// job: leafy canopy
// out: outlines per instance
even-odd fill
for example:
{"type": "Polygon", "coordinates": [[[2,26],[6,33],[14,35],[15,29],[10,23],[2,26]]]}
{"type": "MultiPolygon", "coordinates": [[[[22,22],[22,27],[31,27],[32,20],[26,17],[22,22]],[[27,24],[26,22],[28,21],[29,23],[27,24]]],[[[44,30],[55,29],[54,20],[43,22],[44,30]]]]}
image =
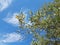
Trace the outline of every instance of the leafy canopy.
{"type": "Polygon", "coordinates": [[[19,14],[20,15],[15,17],[18,19],[21,26],[21,27],[24,27],[30,29],[30,32],[28,33],[32,32],[34,39],[33,41],[32,39],[32,45],[47,45],[51,44],[56,45],[60,45],[58,42],[60,42],[60,0],[54,0],[54,2],[52,3],[47,4],[49,5],[44,5],[42,9],[39,9],[36,13],[35,11],[34,15],[32,11],[30,11],[30,19],[29,17],[30,24],[26,23],[24,19],[25,19],[25,15],[23,13],[19,14]],[[44,30],[46,33],[45,37],[39,36],[41,35],[37,32],[35,31],[37,30],[41,31],[39,30],[44,30]],[[26,24],[27,24],[27,25],[26,26],[26,24]],[[33,25],[30,25],[31,24],[33,25]],[[24,25],[25,26],[23,26],[23,25],[24,25]],[[51,39],[52,39],[52,40],[51,41],[51,39]]]}

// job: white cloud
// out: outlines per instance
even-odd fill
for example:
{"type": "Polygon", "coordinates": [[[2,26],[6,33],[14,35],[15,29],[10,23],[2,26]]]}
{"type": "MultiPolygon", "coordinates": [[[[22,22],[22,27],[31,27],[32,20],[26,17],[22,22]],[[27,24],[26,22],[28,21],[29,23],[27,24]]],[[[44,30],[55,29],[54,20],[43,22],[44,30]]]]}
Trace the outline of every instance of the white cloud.
{"type": "Polygon", "coordinates": [[[2,39],[0,39],[0,42],[7,43],[15,42],[20,41],[22,40],[22,36],[21,35],[14,32],[12,33],[8,33],[2,36],[2,39]]]}
{"type": "Polygon", "coordinates": [[[12,0],[0,0],[0,11],[2,11],[8,7],[12,2],[12,0]]]}
{"type": "MultiPolygon", "coordinates": [[[[13,25],[14,26],[19,26],[19,22],[17,18],[16,17],[17,14],[18,16],[20,12],[18,13],[14,13],[12,14],[8,13],[7,15],[3,20],[8,23],[13,25]]],[[[21,13],[22,11],[25,16],[25,22],[27,23],[31,23],[29,22],[28,22],[28,18],[29,14],[28,16],[29,9],[24,9],[26,10],[21,9],[21,11],[20,9],[21,13]]]]}
{"type": "Polygon", "coordinates": [[[25,23],[25,26],[30,26],[28,25],[32,26],[32,24],[30,20],[29,23],[28,21],[26,25],[25,23]]]}
{"type": "Polygon", "coordinates": [[[13,13],[15,14],[10,15],[12,14],[8,14],[7,17],[6,16],[3,20],[6,22],[15,26],[16,24],[16,26],[19,25],[19,22],[17,18],[16,19],[16,15],[18,15],[18,13],[13,13]]]}

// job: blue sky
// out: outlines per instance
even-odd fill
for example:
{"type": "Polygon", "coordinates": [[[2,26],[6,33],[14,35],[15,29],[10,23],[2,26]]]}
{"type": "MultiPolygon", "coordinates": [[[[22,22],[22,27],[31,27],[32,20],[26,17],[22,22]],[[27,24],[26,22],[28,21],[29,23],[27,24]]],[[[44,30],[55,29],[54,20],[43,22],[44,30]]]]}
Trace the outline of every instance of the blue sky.
{"type": "MultiPolygon", "coordinates": [[[[16,30],[19,30],[18,25],[18,20],[14,17],[22,11],[24,14],[28,15],[27,14],[29,10],[32,10],[33,12],[36,11],[44,5],[44,3],[47,3],[53,1],[51,0],[0,0],[0,45],[30,45],[32,39],[31,35],[27,35],[23,34],[24,32],[23,30],[22,33],[18,34],[17,32],[16,34],[16,30]]],[[[26,18],[26,20],[27,20],[27,19],[26,18]]],[[[41,32],[41,34],[42,34],[42,33],[41,32]]]]}

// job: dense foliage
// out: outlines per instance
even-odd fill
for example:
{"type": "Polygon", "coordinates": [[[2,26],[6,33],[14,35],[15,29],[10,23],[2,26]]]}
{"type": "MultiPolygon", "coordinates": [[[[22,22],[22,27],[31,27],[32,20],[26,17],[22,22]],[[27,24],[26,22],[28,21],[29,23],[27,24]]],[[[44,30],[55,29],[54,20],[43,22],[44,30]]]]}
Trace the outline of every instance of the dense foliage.
{"type": "Polygon", "coordinates": [[[33,36],[32,44],[31,45],[60,45],[60,0],[54,0],[54,2],[50,3],[48,5],[47,4],[43,6],[43,8],[42,9],[40,9],[38,11],[34,13],[32,11],[30,11],[30,18],[29,19],[30,24],[26,23],[24,19],[25,18],[25,15],[23,13],[19,14],[19,16],[16,16],[17,19],[19,20],[19,23],[20,23],[20,27],[25,27],[25,28],[28,28],[30,31],[29,33],[32,33],[33,36]],[[45,36],[40,36],[39,32],[37,32],[38,31],[44,30],[46,32],[46,35],[45,36]],[[36,30],[38,30],[36,31],[36,30]]]}

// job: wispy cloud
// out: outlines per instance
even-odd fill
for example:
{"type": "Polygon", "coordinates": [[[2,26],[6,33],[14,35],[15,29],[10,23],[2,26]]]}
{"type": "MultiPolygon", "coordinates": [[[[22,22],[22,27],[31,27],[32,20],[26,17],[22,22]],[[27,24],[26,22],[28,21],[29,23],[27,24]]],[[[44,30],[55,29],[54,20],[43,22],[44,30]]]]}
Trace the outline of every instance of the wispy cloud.
{"type": "Polygon", "coordinates": [[[20,41],[22,40],[22,38],[21,34],[18,34],[14,32],[12,33],[8,33],[4,35],[0,36],[3,38],[1,40],[0,38],[0,42],[4,43],[8,43],[20,41]]]}
{"type": "Polygon", "coordinates": [[[25,10],[21,9],[20,12],[11,14],[12,13],[8,13],[7,15],[3,20],[7,23],[12,24],[14,26],[19,26],[19,22],[17,18],[16,19],[16,15],[19,15],[21,11],[22,13],[23,11],[23,13],[25,16],[25,21],[26,23],[30,23],[28,20],[29,14],[28,16],[29,9],[23,9],[25,10]]]}
{"type": "Polygon", "coordinates": [[[12,0],[0,0],[0,11],[2,11],[8,7],[12,2],[12,0]]]}
{"type": "Polygon", "coordinates": [[[15,26],[18,26],[19,24],[19,22],[17,18],[16,20],[16,15],[18,15],[18,13],[13,13],[15,14],[8,14],[7,17],[6,16],[3,20],[6,22],[15,26]]]}

